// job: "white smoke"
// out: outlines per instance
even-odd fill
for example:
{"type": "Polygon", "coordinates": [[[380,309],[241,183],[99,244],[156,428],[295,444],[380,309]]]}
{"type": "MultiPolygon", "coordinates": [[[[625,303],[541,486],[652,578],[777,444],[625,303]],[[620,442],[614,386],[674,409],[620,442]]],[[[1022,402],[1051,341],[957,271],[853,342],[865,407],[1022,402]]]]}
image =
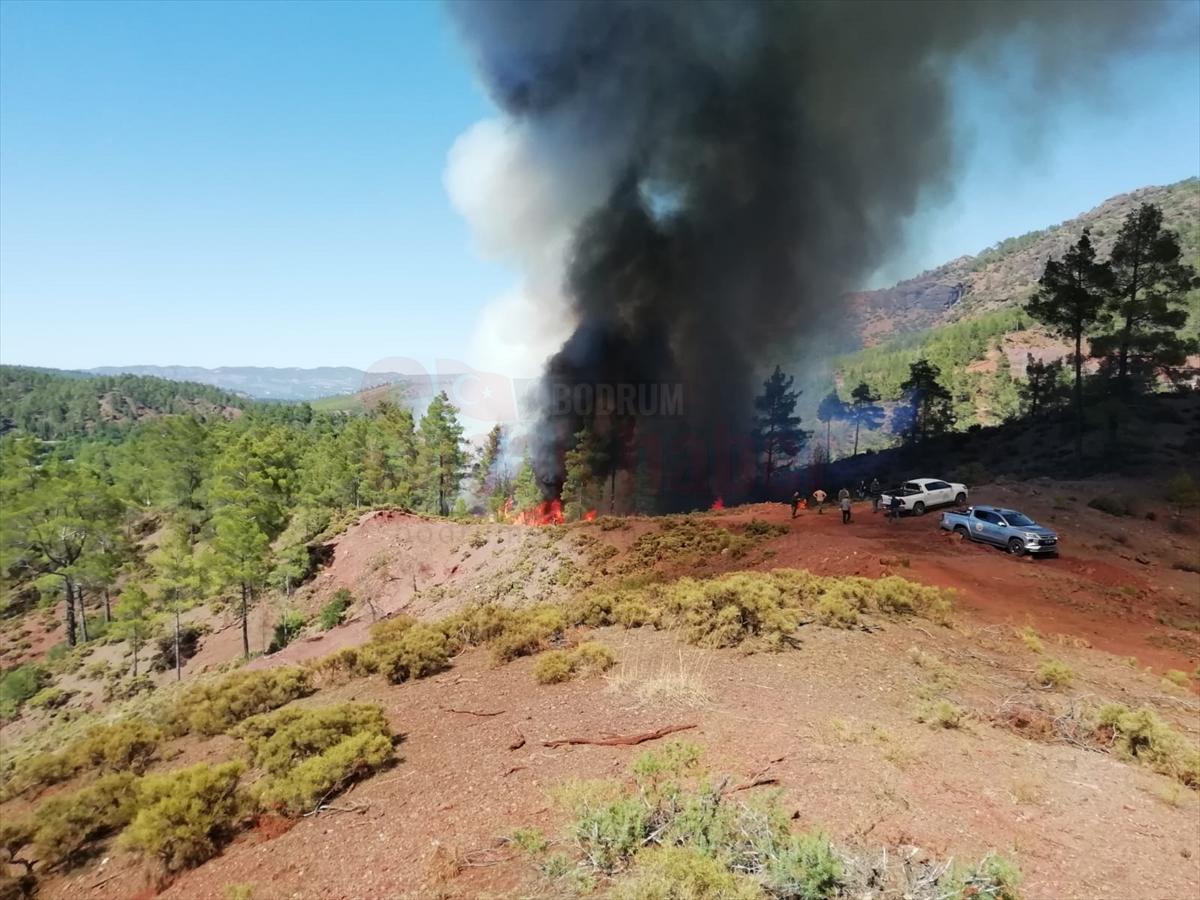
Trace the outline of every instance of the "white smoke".
{"type": "Polygon", "coordinates": [[[443,180],[452,204],[469,223],[482,256],[510,265],[521,274],[514,288],[490,300],[479,313],[470,341],[471,365],[519,378],[540,376],[546,359],[559,348],[576,324],[563,286],[573,234],[582,220],[608,197],[619,165],[615,143],[598,143],[583,154],[573,144],[575,124],[564,119],[556,123],[539,122],[536,133],[519,121],[491,118],[478,121],[457,139],[449,151],[443,180]]]}

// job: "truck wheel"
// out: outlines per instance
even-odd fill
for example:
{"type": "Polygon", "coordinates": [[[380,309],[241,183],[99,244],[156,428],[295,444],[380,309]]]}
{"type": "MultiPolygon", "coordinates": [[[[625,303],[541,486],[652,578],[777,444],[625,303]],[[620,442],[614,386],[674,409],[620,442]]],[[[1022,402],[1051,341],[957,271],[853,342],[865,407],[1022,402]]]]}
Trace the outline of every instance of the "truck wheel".
{"type": "Polygon", "coordinates": [[[969,538],[969,530],[965,526],[961,525],[957,525],[953,529],[955,533],[959,535],[965,540],[969,538]]]}
{"type": "Polygon", "coordinates": [[[1022,542],[1019,538],[1011,538],[1008,543],[1008,551],[1012,554],[1018,556],[1024,555],[1024,546],[1022,542]]]}
{"type": "Polygon", "coordinates": [[[963,492],[959,492],[956,496],[955,501],[956,505],[960,507],[964,505],[966,501],[967,495],[963,492]]]}
{"type": "Polygon", "coordinates": [[[926,507],[924,502],[918,501],[913,505],[913,511],[916,515],[920,516],[924,515],[926,511],[926,507]]]}

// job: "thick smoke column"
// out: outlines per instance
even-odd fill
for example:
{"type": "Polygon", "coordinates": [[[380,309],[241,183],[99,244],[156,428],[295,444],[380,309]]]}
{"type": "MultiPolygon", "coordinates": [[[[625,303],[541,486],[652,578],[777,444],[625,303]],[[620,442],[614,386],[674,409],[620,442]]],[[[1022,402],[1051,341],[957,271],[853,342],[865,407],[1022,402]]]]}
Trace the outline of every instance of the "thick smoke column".
{"type": "Polygon", "coordinates": [[[548,364],[545,415],[536,440],[535,466],[551,491],[561,485],[563,453],[582,424],[596,430],[611,469],[661,468],[665,452],[671,477],[658,506],[679,508],[747,493],[750,460],[727,453],[732,441],[748,436],[755,388],[782,350],[829,338],[844,313],[838,300],[885,261],[921,200],[949,189],[957,160],[949,98],[951,76],[962,64],[1000,65],[1006,40],[1019,36],[1042,86],[1077,77],[1157,18],[1160,8],[1144,3],[938,3],[634,2],[630,1],[537,3],[481,0],[450,5],[492,96],[563,191],[588,209],[573,233],[564,286],[575,330],[548,364]],[[665,384],[683,385],[683,416],[644,415],[554,405],[554,386],[665,384]]]}

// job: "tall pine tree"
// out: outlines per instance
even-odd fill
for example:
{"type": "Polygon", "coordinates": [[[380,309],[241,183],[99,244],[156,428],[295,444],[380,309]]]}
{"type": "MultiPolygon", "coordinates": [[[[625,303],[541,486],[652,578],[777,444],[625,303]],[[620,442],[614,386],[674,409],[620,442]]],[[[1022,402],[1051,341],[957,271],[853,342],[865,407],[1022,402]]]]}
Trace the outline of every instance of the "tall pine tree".
{"type": "Polygon", "coordinates": [[[809,434],[800,427],[801,419],[793,413],[801,391],[793,390],[794,377],[783,374],[777,365],[772,374],[764,381],[762,394],[755,398],[756,420],[754,433],[758,452],[762,461],[764,489],[769,490],[772,477],[777,471],[788,468],[800,452],[809,434]]]}

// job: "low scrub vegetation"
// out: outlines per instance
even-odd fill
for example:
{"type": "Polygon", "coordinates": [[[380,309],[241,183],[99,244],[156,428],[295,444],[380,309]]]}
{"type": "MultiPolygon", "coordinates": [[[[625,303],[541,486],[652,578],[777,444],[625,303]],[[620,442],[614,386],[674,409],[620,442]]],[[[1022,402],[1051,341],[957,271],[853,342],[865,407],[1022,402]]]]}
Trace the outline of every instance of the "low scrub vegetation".
{"type": "Polygon", "coordinates": [[[1043,662],[1036,668],[1035,677],[1038,684],[1044,687],[1056,689],[1068,687],[1074,679],[1074,671],[1065,663],[1058,660],[1048,659],[1043,662]]]}
{"type": "Polygon", "coordinates": [[[0,721],[12,719],[17,715],[23,705],[41,691],[49,683],[51,676],[42,666],[30,663],[14,667],[0,674],[0,721]]]}
{"type": "Polygon", "coordinates": [[[234,734],[245,739],[253,764],[268,774],[258,794],[265,804],[288,814],[307,812],[357,779],[393,760],[393,736],[379,706],[348,703],[335,706],[303,709],[286,709],[248,719],[237,728],[234,734]]]}
{"type": "Polygon", "coordinates": [[[1089,500],[1087,505],[1092,508],[1116,517],[1124,517],[1136,515],[1135,503],[1132,499],[1124,495],[1115,494],[1113,495],[1100,495],[1089,500]]]}
{"type": "Polygon", "coordinates": [[[236,832],[241,821],[251,810],[247,795],[238,784],[245,765],[237,761],[214,765],[203,763],[177,771],[144,778],[137,789],[136,814],[119,840],[122,845],[153,861],[165,872],[172,873],[199,864],[214,855],[236,832]]]}
{"type": "Polygon", "coordinates": [[[815,621],[834,627],[855,626],[866,613],[900,616],[917,615],[943,623],[950,613],[950,596],[941,589],[920,585],[895,575],[879,579],[819,576],[800,570],[780,569],[769,572],[736,572],[704,580],[687,577],[666,584],[652,583],[643,587],[603,592],[591,592],[567,605],[568,621],[573,624],[601,625],[620,624],[631,628],[648,623],[661,628],[680,628],[689,642],[704,647],[744,646],[748,649],[779,649],[787,644],[791,635],[802,624],[815,621]]]}
{"type": "Polygon", "coordinates": [[[1010,862],[993,855],[971,868],[939,867],[914,890],[911,873],[880,871],[877,866],[859,865],[851,853],[834,846],[820,831],[794,832],[777,793],[739,800],[728,790],[729,779],[714,780],[700,764],[700,749],[687,743],[672,743],[657,752],[644,753],[634,762],[632,787],[617,781],[573,782],[556,791],[557,800],[571,813],[570,836],[579,856],[576,861],[556,855],[541,866],[546,877],[586,884],[593,878],[609,879],[609,896],[626,900],[691,900],[710,897],[731,900],[799,898],[805,900],[874,895],[882,877],[900,888],[894,895],[918,898],[989,898],[993,900],[1015,900],[1020,875],[1010,862]]]}
{"type": "Polygon", "coordinates": [[[330,601],[319,611],[318,622],[322,631],[327,631],[341,624],[344,620],[346,614],[353,603],[353,595],[347,588],[341,588],[335,592],[330,601]]]}
{"type": "Polygon", "coordinates": [[[214,681],[199,684],[189,690],[176,702],[172,717],[174,726],[178,731],[212,735],[223,733],[246,718],[273,710],[312,692],[310,672],[292,666],[255,671],[238,671],[214,681]]]}
{"type": "Polygon", "coordinates": [[[600,674],[611,668],[616,662],[616,658],[612,651],[601,642],[591,641],[582,644],[571,650],[554,650],[546,652],[537,657],[533,671],[535,679],[542,684],[565,682],[576,677],[600,674]]]}
{"type": "Polygon", "coordinates": [[[1138,761],[1157,772],[1177,779],[1192,788],[1200,789],[1200,748],[1190,745],[1184,737],[1161,719],[1154,710],[1147,707],[1132,709],[1120,703],[1111,703],[1100,708],[1095,719],[1095,734],[1098,739],[1122,757],[1138,761]]]}
{"type": "Polygon", "coordinates": [[[140,719],[128,718],[109,724],[97,725],[59,751],[36,754],[28,759],[13,773],[9,787],[14,794],[49,786],[67,780],[83,771],[96,770],[104,772],[132,772],[139,775],[157,755],[164,736],[162,728],[140,719]]]}
{"type": "Polygon", "coordinates": [[[129,773],[104,775],[90,785],[77,791],[53,797],[40,805],[32,817],[31,840],[35,858],[47,868],[68,867],[83,859],[86,849],[92,842],[121,830],[132,820],[138,808],[137,778],[129,773]]]}
{"type": "Polygon", "coordinates": [[[663,561],[683,561],[690,558],[706,558],[724,555],[737,559],[743,557],[764,535],[751,533],[739,534],[692,516],[673,516],[664,518],[657,529],[641,535],[633,542],[624,566],[628,570],[650,568],[663,561]]]}

